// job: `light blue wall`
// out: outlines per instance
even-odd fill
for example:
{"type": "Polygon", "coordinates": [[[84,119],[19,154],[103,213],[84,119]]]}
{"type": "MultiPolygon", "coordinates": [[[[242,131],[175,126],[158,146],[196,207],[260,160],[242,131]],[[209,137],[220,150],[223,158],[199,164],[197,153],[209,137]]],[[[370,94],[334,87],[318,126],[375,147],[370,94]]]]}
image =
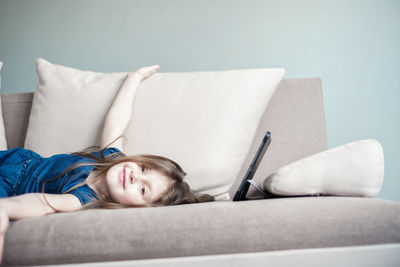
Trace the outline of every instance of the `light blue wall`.
{"type": "Polygon", "coordinates": [[[3,92],[21,92],[34,91],[37,80],[35,70],[35,58],[42,57],[52,62],[82,69],[106,72],[131,70],[143,65],[159,63],[164,71],[216,70],[238,68],[273,67],[286,67],[286,78],[303,77],[321,77],[323,81],[329,148],[358,139],[371,138],[379,140],[384,146],[386,171],[380,198],[400,200],[400,118],[400,65],[400,0],[338,0],[334,1],[300,0],[137,0],[80,0],[59,1],[55,0],[0,0],[0,60],[5,62],[2,73],[3,92]]]}

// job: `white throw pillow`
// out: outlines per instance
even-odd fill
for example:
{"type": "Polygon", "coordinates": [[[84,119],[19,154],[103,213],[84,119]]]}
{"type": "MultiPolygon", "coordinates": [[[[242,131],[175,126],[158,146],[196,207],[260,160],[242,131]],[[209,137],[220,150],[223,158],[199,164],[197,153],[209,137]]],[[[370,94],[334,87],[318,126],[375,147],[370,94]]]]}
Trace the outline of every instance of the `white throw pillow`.
{"type": "Polygon", "coordinates": [[[263,185],[265,190],[277,195],[289,196],[312,195],[333,195],[356,196],[364,196],[371,197],[379,193],[382,184],[384,172],[384,162],[383,149],[380,143],[375,140],[360,140],[309,156],[303,159],[292,163],[281,168],[266,178],[263,185]]]}
{"type": "MultiPolygon", "coordinates": [[[[284,75],[284,69],[250,69],[240,70],[205,72],[169,73],[156,73],[141,83],[134,105],[131,121],[125,133],[124,149],[127,154],[136,154],[149,153],[168,157],[178,162],[188,174],[187,180],[193,189],[199,192],[220,196],[228,191],[235,179],[245,159],[262,115],[274,91],[284,75]]],[[[124,78],[127,73],[99,73],[79,70],[49,63],[42,59],[37,59],[37,68],[39,80],[32,104],[32,110],[25,143],[25,147],[44,155],[76,151],[95,144],[100,144],[101,131],[103,120],[124,78]]]]}
{"type": "Polygon", "coordinates": [[[69,153],[81,150],[92,145],[100,145],[101,133],[104,118],[119,88],[123,83],[126,73],[99,73],[88,71],[83,71],[59,65],[53,64],[43,59],[37,59],[37,72],[39,81],[33,97],[31,112],[24,146],[28,149],[31,149],[43,156],[48,156],[60,153],[69,153]]]}
{"type": "MultiPolygon", "coordinates": [[[[5,132],[3,116],[2,112],[1,97],[1,93],[0,96],[0,150],[7,150],[7,144],[5,132]]],[[[3,63],[1,61],[0,64],[0,71],[1,71],[3,63]]],[[[0,76],[0,90],[1,88],[1,74],[0,76]]]]}

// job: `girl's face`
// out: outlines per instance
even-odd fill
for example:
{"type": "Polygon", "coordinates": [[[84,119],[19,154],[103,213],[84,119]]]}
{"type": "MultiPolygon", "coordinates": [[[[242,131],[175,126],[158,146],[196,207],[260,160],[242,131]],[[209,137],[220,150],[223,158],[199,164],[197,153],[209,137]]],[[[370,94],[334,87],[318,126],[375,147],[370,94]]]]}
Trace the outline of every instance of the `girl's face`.
{"type": "Polygon", "coordinates": [[[122,162],[115,165],[109,169],[106,175],[106,183],[108,190],[115,201],[121,204],[132,206],[144,206],[153,203],[162,197],[168,190],[172,184],[172,179],[158,171],[150,169],[143,165],[139,165],[134,162],[129,161],[127,162],[122,162]]]}

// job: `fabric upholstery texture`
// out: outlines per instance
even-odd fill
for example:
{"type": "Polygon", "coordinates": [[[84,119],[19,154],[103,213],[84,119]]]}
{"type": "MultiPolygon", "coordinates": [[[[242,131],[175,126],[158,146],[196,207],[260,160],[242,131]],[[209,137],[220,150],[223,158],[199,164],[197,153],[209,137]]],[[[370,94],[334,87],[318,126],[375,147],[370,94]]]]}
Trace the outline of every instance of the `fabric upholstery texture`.
{"type": "MultiPolygon", "coordinates": [[[[7,142],[5,132],[3,116],[1,101],[1,94],[0,97],[0,150],[6,150],[7,148],[7,142]]],[[[3,63],[1,61],[0,63],[0,91],[1,89],[1,71],[3,63]]]]}
{"type": "MultiPolygon", "coordinates": [[[[170,158],[178,162],[189,175],[186,180],[194,191],[220,196],[229,191],[246,157],[264,111],[284,74],[284,69],[253,69],[205,72],[170,73],[156,73],[141,83],[134,103],[131,121],[125,133],[124,151],[128,154],[154,154],[170,158]]],[[[32,107],[25,143],[25,147],[45,156],[61,153],[70,153],[99,143],[103,120],[127,73],[100,73],[85,71],[53,64],[42,59],[37,59],[37,68],[39,82],[33,98],[32,107]]]]}
{"type": "Polygon", "coordinates": [[[308,248],[317,248],[395,243],[400,243],[400,203],[385,200],[366,198],[338,197],[293,197],[239,202],[224,201],[167,207],[115,210],[90,210],[77,213],[54,214],[44,217],[16,221],[11,224],[5,239],[4,263],[17,265],[32,264],[43,264],[159,258],[282,250],[308,248]]]}
{"type": "Polygon", "coordinates": [[[274,194],[288,196],[315,195],[317,194],[328,195],[362,196],[371,197],[379,193],[382,184],[384,172],[384,158],[382,145],[377,140],[360,140],[333,148],[310,156],[282,167],[267,178],[263,184],[264,190],[268,191],[274,194]]]}

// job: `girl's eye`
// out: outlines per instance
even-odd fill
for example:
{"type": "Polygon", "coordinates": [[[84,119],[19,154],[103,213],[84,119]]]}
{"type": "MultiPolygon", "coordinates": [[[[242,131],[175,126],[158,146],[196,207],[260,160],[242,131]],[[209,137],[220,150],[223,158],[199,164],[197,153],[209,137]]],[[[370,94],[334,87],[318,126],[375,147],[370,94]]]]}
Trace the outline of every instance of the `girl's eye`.
{"type": "Polygon", "coordinates": [[[144,194],[146,190],[145,191],[145,187],[146,186],[142,185],[141,190],[143,196],[144,194]]]}
{"type": "Polygon", "coordinates": [[[146,166],[144,165],[141,166],[142,172],[144,172],[146,170],[146,166]]]}

